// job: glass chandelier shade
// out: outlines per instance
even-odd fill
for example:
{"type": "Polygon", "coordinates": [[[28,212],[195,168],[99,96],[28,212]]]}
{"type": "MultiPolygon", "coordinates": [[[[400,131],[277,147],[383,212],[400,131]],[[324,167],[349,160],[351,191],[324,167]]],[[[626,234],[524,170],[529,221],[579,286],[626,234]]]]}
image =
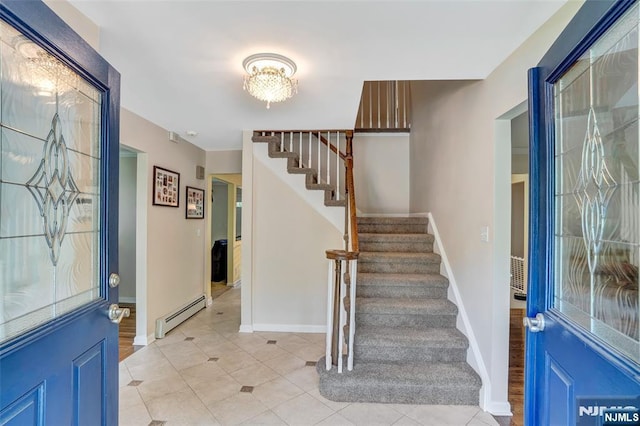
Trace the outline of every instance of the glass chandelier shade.
{"type": "Polygon", "coordinates": [[[244,60],[243,65],[248,74],[244,78],[244,89],[257,99],[267,102],[267,109],[270,108],[270,104],[276,102],[281,102],[292,97],[297,91],[297,80],[292,78],[296,70],[296,66],[294,62],[283,56],[269,53],[252,55],[244,60]]]}

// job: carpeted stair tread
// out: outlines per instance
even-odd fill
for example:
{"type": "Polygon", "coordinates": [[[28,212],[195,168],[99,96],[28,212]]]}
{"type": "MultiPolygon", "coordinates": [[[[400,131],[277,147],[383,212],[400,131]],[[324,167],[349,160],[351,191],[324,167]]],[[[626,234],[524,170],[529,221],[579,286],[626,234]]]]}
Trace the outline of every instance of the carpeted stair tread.
{"type": "Polygon", "coordinates": [[[432,252],[434,238],[431,234],[421,233],[391,234],[385,233],[359,233],[360,250],[371,252],[432,252]]]}
{"type": "Polygon", "coordinates": [[[361,345],[380,347],[390,347],[401,348],[409,346],[417,347],[426,346],[430,348],[459,348],[466,349],[468,346],[468,341],[464,335],[458,330],[454,328],[425,328],[403,327],[365,326],[358,326],[355,339],[355,345],[361,345]]]}
{"type": "Polygon", "coordinates": [[[439,362],[404,364],[369,362],[355,362],[353,370],[338,374],[336,368],[326,371],[323,357],[317,364],[317,370],[321,378],[319,391],[325,398],[335,401],[351,401],[417,404],[478,405],[478,392],[481,385],[480,379],[470,366],[463,362],[447,363],[439,362]]]}
{"type": "Polygon", "coordinates": [[[420,233],[427,234],[428,219],[420,217],[360,217],[358,220],[358,235],[370,233],[393,234],[413,234],[420,233]]]}
{"type": "Polygon", "coordinates": [[[433,242],[434,238],[432,234],[418,233],[406,233],[402,234],[386,233],[359,233],[358,236],[360,242],[383,241],[387,241],[418,242],[426,241],[433,242]]]}
{"type": "Polygon", "coordinates": [[[393,298],[368,298],[356,297],[356,318],[359,313],[366,314],[402,315],[446,316],[451,315],[457,315],[457,308],[455,304],[445,299],[415,299],[393,298]]]}
{"type": "Polygon", "coordinates": [[[329,184],[323,183],[306,183],[306,188],[310,190],[333,190],[334,186],[329,184]]]}
{"type": "Polygon", "coordinates": [[[428,217],[396,217],[374,216],[366,216],[357,218],[358,224],[421,224],[428,225],[428,217]]]}
{"type": "Polygon", "coordinates": [[[357,274],[357,286],[427,286],[448,287],[448,282],[447,278],[439,274],[434,273],[414,274],[410,274],[378,273],[371,273],[363,272],[357,274]]]}
{"type": "Polygon", "coordinates": [[[357,296],[361,297],[410,298],[446,298],[448,289],[448,280],[443,276],[436,273],[410,274],[404,273],[394,274],[359,272],[357,278],[357,296]]]}
{"type": "Polygon", "coordinates": [[[439,255],[434,253],[394,252],[371,252],[361,251],[359,257],[359,263],[438,263],[439,265],[441,259],[439,255]]]}

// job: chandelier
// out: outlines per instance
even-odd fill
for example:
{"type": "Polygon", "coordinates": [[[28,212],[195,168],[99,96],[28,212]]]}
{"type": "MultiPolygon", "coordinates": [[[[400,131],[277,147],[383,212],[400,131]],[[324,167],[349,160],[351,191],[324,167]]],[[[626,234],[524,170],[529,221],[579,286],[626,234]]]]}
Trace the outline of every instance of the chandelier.
{"type": "Polygon", "coordinates": [[[261,53],[249,56],[243,62],[243,66],[248,74],[244,78],[244,83],[243,88],[256,98],[267,103],[267,109],[269,109],[271,103],[284,101],[297,93],[297,80],[292,78],[297,69],[296,64],[291,60],[281,55],[270,53],[261,53]]]}

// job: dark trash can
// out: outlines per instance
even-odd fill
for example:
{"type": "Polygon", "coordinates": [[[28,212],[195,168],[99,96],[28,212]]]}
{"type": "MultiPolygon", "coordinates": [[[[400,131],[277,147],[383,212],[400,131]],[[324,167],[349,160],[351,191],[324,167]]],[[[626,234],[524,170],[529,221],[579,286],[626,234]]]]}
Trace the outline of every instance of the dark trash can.
{"type": "Polygon", "coordinates": [[[212,267],[211,271],[211,280],[216,282],[227,281],[227,239],[221,239],[215,241],[214,245],[211,252],[211,263],[212,267]]]}

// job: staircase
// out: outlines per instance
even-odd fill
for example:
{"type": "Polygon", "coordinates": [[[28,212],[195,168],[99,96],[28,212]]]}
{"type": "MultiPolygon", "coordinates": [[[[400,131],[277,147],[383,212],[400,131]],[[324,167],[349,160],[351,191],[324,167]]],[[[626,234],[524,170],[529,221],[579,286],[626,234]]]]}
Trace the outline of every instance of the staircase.
{"type": "Polygon", "coordinates": [[[317,369],[320,376],[319,389],[322,395],[333,401],[421,404],[478,405],[481,379],[465,361],[469,341],[456,328],[457,307],[447,299],[448,280],[440,274],[440,255],[433,253],[433,236],[427,233],[427,218],[358,218],[358,232],[360,247],[356,292],[356,329],[354,345],[354,368],[339,375],[335,367],[327,372],[323,358],[317,363],[317,369]]]}
{"type": "Polygon", "coordinates": [[[308,190],[324,191],[324,205],[331,207],[344,207],[346,203],[344,192],[344,181],[340,184],[338,166],[335,171],[332,169],[333,163],[330,157],[335,158],[333,151],[325,157],[327,151],[336,147],[331,143],[331,139],[326,137],[319,132],[315,133],[299,132],[275,132],[271,135],[263,131],[256,131],[252,139],[253,142],[259,142],[268,143],[268,155],[272,158],[287,158],[287,172],[291,174],[298,174],[305,175],[305,185],[308,190]],[[328,141],[325,147],[322,141],[328,141]]]}

